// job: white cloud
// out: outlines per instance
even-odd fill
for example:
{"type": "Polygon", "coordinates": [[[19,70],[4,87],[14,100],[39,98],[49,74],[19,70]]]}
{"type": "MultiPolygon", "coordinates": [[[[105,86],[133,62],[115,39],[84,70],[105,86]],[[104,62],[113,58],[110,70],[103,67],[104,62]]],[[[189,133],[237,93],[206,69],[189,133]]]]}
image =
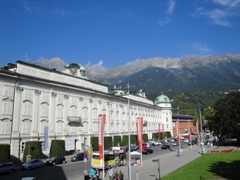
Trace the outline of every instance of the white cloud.
{"type": "MultiPolygon", "coordinates": [[[[198,16],[203,16],[211,20],[213,24],[219,25],[227,27],[232,27],[232,25],[231,18],[239,16],[239,14],[240,0],[212,0],[212,1],[214,4],[214,8],[209,9],[209,8],[207,10],[207,7],[212,7],[213,6],[208,6],[204,3],[202,6],[197,8],[193,16],[195,17],[198,16]]],[[[205,1],[208,2],[210,1],[205,1]]]]}
{"type": "Polygon", "coordinates": [[[171,21],[171,19],[166,17],[164,18],[160,20],[159,20],[158,24],[161,26],[164,26],[170,23],[171,21]]]}
{"type": "Polygon", "coordinates": [[[206,53],[210,51],[210,49],[207,44],[201,43],[193,43],[192,46],[193,49],[197,50],[197,51],[202,53],[206,53]]]}
{"type": "Polygon", "coordinates": [[[166,12],[169,14],[172,14],[174,11],[175,6],[176,2],[172,0],[170,0],[168,4],[168,7],[166,12]]]}
{"type": "Polygon", "coordinates": [[[240,0],[213,0],[214,3],[218,4],[223,6],[234,7],[238,6],[240,4],[240,0]]]}

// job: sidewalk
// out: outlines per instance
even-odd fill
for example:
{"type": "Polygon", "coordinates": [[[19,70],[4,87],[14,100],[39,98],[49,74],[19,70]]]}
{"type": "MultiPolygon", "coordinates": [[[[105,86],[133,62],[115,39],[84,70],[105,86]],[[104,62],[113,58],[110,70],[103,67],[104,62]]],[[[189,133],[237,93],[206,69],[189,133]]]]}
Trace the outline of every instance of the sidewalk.
{"type": "MultiPolygon", "coordinates": [[[[201,156],[200,151],[200,147],[198,146],[192,146],[192,150],[191,147],[185,148],[183,149],[182,156],[177,156],[177,152],[175,151],[170,152],[166,154],[155,157],[154,159],[158,159],[159,157],[160,165],[160,175],[161,177],[165,176],[170,173],[185,165],[201,156]]],[[[155,178],[154,175],[158,178],[159,177],[158,168],[158,162],[152,162],[152,158],[144,161],[142,166],[131,166],[131,178],[132,180],[136,180],[136,173],[138,173],[139,180],[144,180],[148,179],[150,180],[155,178]],[[153,177],[151,176],[149,175],[153,175],[153,177]]],[[[116,170],[120,171],[121,170],[122,171],[124,175],[124,179],[128,179],[128,166],[122,166],[124,167],[120,167],[116,170]]],[[[105,177],[106,180],[109,177],[105,177]]]]}

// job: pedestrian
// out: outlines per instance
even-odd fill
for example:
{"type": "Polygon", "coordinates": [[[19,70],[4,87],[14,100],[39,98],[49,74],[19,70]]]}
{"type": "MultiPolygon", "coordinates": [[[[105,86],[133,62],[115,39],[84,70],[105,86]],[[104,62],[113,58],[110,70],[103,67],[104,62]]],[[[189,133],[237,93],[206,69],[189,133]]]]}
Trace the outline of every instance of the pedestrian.
{"type": "Polygon", "coordinates": [[[120,180],[123,180],[124,176],[121,170],[119,173],[119,176],[120,180]]]}
{"type": "Polygon", "coordinates": [[[87,161],[87,157],[88,159],[87,154],[87,153],[88,152],[84,151],[84,161],[86,164],[87,161]]]}
{"type": "Polygon", "coordinates": [[[115,174],[115,178],[116,180],[120,180],[118,170],[116,170],[115,174]]]}
{"type": "Polygon", "coordinates": [[[93,179],[95,175],[95,171],[92,167],[90,170],[90,175],[92,180],[93,180],[93,179]]]}
{"type": "Polygon", "coordinates": [[[113,168],[111,166],[110,169],[108,171],[109,180],[113,180],[113,174],[114,176],[113,172],[113,168]]]}
{"type": "Polygon", "coordinates": [[[100,172],[98,168],[97,168],[95,172],[96,178],[98,180],[99,180],[100,174],[100,172]]]}

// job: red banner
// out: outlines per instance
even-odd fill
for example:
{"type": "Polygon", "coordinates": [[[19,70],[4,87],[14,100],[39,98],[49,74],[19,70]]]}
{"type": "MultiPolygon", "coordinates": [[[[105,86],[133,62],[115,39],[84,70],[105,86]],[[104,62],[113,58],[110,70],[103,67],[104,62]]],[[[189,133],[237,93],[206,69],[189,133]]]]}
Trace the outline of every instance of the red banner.
{"type": "Polygon", "coordinates": [[[177,141],[179,144],[180,140],[179,129],[179,119],[177,119],[176,124],[177,137],[177,141]]]}
{"type": "Polygon", "coordinates": [[[196,130],[197,136],[196,136],[198,139],[199,135],[199,128],[198,119],[196,122],[196,130]]]}
{"type": "Polygon", "coordinates": [[[158,139],[160,139],[160,122],[158,125],[158,139]]]}
{"type": "Polygon", "coordinates": [[[104,142],[104,128],[105,124],[106,116],[105,114],[99,114],[98,117],[98,130],[99,134],[98,138],[98,142],[99,158],[102,159],[103,159],[104,142]]]}
{"type": "Polygon", "coordinates": [[[164,139],[165,135],[164,128],[164,124],[162,124],[162,136],[164,139]]]}
{"type": "Polygon", "coordinates": [[[190,119],[188,122],[188,139],[190,142],[191,137],[190,139],[190,132],[191,134],[190,129],[190,119]]]}
{"type": "Polygon", "coordinates": [[[136,121],[137,131],[137,137],[138,143],[139,151],[142,152],[143,138],[143,117],[137,117],[137,123],[136,121]]]}

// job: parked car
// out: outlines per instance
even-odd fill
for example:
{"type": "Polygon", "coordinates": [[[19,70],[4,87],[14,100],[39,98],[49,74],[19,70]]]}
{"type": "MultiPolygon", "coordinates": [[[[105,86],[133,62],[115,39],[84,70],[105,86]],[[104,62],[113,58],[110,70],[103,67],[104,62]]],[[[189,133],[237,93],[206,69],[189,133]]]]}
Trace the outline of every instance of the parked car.
{"type": "Polygon", "coordinates": [[[16,167],[14,163],[10,162],[5,163],[1,164],[0,165],[0,174],[3,173],[13,173],[16,167]]]}
{"type": "Polygon", "coordinates": [[[64,156],[56,156],[58,157],[53,157],[48,160],[47,160],[45,164],[48,165],[54,165],[58,164],[67,163],[67,162],[64,156]]]}
{"type": "Polygon", "coordinates": [[[73,162],[80,161],[80,160],[84,160],[84,153],[79,153],[77,154],[70,158],[72,159],[69,159],[73,162]]]}
{"type": "Polygon", "coordinates": [[[179,145],[178,142],[174,141],[176,142],[172,142],[172,146],[178,146],[179,145]]]}
{"type": "Polygon", "coordinates": [[[44,164],[42,160],[40,159],[34,159],[30,161],[23,164],[22,165],[22,169],[26,169],[29,170],[35,168],[43,167],[44,164]]]}
{"type": "Polygon", "coordinates": [[[154,140],[154,144],[157,146],[161,145],[161,142],[155,141],[154,140]]]}
{"type": "Polygon", "coordinates": [[[35,177],[24,177],[20,180],[37,180],[37,178],[35,177]]]}
{"type": "Polygon", "coordinates": [[[166,144],[163,144],[161,148],[164,149],[169,149],[170,147],[170,145],[165,143],[166,144]]]}
{"type": "Polygon", "coordinates": [[[154,152],[154,150],[150,148],[145,148],[144,150],[143,148],[142,154],[150,154],[154,152]]]}

